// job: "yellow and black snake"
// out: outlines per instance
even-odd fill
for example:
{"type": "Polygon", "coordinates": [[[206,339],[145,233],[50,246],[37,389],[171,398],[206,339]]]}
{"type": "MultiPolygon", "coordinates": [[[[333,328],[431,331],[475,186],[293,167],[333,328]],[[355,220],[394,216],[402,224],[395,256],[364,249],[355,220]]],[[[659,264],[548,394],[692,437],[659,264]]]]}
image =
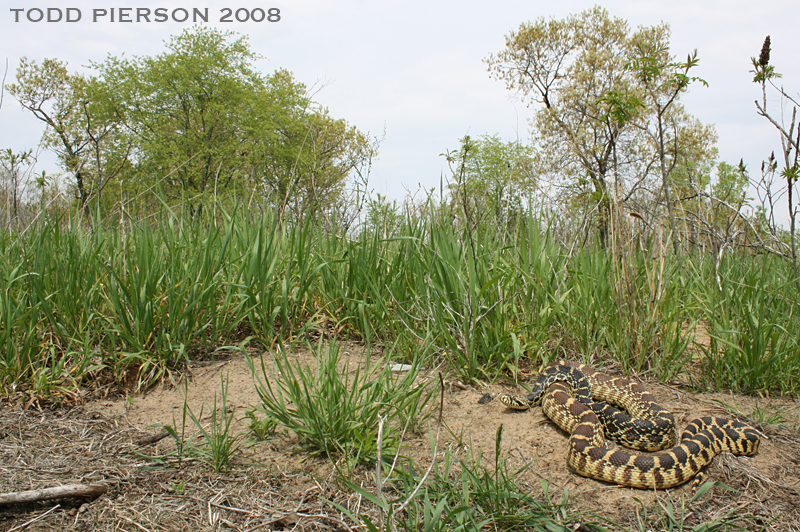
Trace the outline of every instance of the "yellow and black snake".
{"type": "Polygon", "coordinates": [[[672,414],[657,404],[655,398],[640,385],[623,378],[613,378],[598,372],[589,366],[573,362],[550,364],[537,379],[531,394],[525,397],[506,395],[499,396],[499,400],[509,408],[523,410],[539,404],[544,394],[553,382],[566,381],[572,390],[575,398],[597,414],[607,437],[629,448],[644,451],[657,451],[673,444],[675,435],[675,423],[672,414]]]}
{"type": "MultiPolygon", "coordinates": [[[[568,446],[568,465],[580,475],[625,486],[649,489],[662,489],[680,485],[692,479],[723,450],[739,455],[752,455],[757,452],[760,439],[757,431],[744,423],[715,417],[706,417],[693,420],[684,430],[678,445],[667,451],[652,455],[636,455],[623,451],[606,448],[602,424],[592,407],[584,403],[583,391],[575,394],[581,398],[576,400],[565,386],[555,381],[571,379],[556,378],[552,376],[571,374],[580,380],[580,366],[576,367],[577,371],[564,369],[564,365],[552,365],[545,370],[537,381],[547,385],[547,390],[534,397],[539,391],[536,386],[533,393],[519,403],[520,399],[512,396],[501,396],[500,401],[512,408],[521,408],[523,403],[541,403],[544,413],[560,427],[571,435],[568,446]]],[[[586,384],[578,382],[579,389],[586,384]]]]}

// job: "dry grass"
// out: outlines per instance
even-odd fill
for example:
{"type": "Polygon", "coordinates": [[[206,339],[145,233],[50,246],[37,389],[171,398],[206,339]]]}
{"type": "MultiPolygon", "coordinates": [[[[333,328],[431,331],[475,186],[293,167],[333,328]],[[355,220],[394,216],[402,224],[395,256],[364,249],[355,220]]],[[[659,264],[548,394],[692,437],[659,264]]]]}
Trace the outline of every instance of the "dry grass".
{"type": "Polygon", "coordinates": [[[327,483],[312,482],[310,486],[298,491],[297,472],[276,472],[242,460],[228,473],[214,474],[197,462],[184,460],[184,466],[148,469],[154,463],[141,455],[154,451],[151,446],[139,447],[134,443],[147,434],[86,408],[77,408],[67,411],[26,411],[5,406],[0,413],[0,491],[7,492],[48,487],[71,483],[103,483],[109,487],[109,492],[95,501],[59,501],[55,503],[20,505],[0,509],[0,530],[7,532],[14,530],[188,530],[229,530],[246,531],[292,529],[299,525],[299,530],[351,530],[322,498],[337,500],[347,505],[348,494],[327,483]]]}
{"type": "MultiPolygon", "coordinates": [[[[104,483],[110,491],[94,501],[62,501],[0,508],[0,532],[19,530],[121,530],[125,531],[208,530],[356,530],[360,524],[346,520],[325,498],[378,521],[376,508],[337,482],[337,474],[331,461],[298,452],[297,438],[282,432],[270,440],[246,447],[235,456],[228,473],[212,473],[200,460],[184,459],[180,468],[172,457],[160,463],[149,456],[167,457],[175,444],[170,438],[140,447],[136,442],[156,432],[153,422],[169,423],[169,412],[183,401],[178,390],[164,389],[161,396],[155,392],[128,402],[93,401],[71,409],[41,410],[6,404],[0,408],[0,493],[79,483],[104,483]]],[[[637,530],[636,513],[644,505],[653,511],[689,499],[688,487],[658,493],[622,488],[578,477],[567,469],[563,453],[567,438],[537,412],[511,413],[494,403],[477,404],[482,395],[510,391],[510,386],[500,383],[489,386],[445,386],[443,419],[448,430],[440,445],[453,449],[483,449],[487,463],[493,462],[494,433],[501,422],[505,427],[503,452],[513,470],[533,460],[534,464],[520,481],[521,489],[539,490],[540,479],[548,479],[552,495],[568,490],[573,505],[569,512],[582,511],[608,519],[617,529],[637,530]]],[[[687,529],[731,512],[752,517],[739,523],[749,530],[800,532],[800,438],[795,425],[785,428],[764,424],[759,426],[765,437],[758,455],[752,459],[724,455],[716,459],[708,475],[738,491],[716,489],[685,512],[687,529]]],[[[682,388],[651,383],[646,386],[683,422],[698,415],[731,415],[720,403],[735,404],[743,413],[750,412],[759,399],[725,394],[689,394],[682,388]]],[[[245,381],[246,364],[240,359],[200,368],[193,382],[208,394],[208,382],[217,382],[222,370],[247,393],[252,386],[245,381]]],[[[428,434],[407,435],[404,450],[421,469],[428,466],[431,456],[428,434]]],[[[374,493],[371,471],[360,467],[347,479],[374,493]]],[[[248,399],[241,396],[228,399],[240,418],[248,399]]],[[[778,400],[764,408],[790,407],[789,400],[778,400]]],[[[659,530],[658,521],[651,521],[649,530],[659,530]]],[[[190,387],[190,401],[200,400],[195,393],[190,387]]]]}

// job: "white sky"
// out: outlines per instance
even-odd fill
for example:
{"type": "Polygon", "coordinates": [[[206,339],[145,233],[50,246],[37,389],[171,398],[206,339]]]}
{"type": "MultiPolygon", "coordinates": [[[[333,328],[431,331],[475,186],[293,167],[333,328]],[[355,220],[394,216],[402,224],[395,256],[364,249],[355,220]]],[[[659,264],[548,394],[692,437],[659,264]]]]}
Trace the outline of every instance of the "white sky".
{"type": "MultiPolygon", "coordinates": [[[[499,82],[490,78],[482,59],[503,49],[505,34],[540,16],[562,18],[598,3],[586,1],[449,1],[307,0],[269,2],[262,0],[136,0],[123,2],[98,0],[3,0],[0,10],[0,76],[6,58],[9,64],[7,83],[12,82],[21,55],[38,61],[51,56],[68,62],[71,70],[112,55],[156,55],[164,50],[163,42],[192,23],[129,23],[92,22],[92,10],[111,7],[156,8],[209,8],[209,25],[249,35],[252,49],[266,58],[257,65],[264,74],[285,67],[308,86],[323,86],[314,99],[363,131],[386,136],[371,175],[370,189],[396,199],[424,188],[436,188],[449,171],[441,154],[456,148],[462,135],[500,134],[504,139],[528,139],[528,119],[533,113],[499,82]],[[15,21],[12,8],[74,7],[82,10],[81,22],[41,22],[15,21]],[[281,9],[280,22],[219,23],[220,7],[281,9]]],[[[754,176],[759,175],[760,161],[781,147],[776,131],[756,113],[753,101],[761,95],[752,80],[750,58],[758,55],[765,35],[772,35],[772,61],[791,95],[800,92],[800,42],[797,38],[800,4],[797,0],[742,1],[738,0],[615,0],[600,2],[612,15],[626,19],[632,27],[668,22],[672,30],[671,50],[681,60],[696,47],[701,63],[693,73],[709,81],[709,88],[695,85],[683,101],[689,112],[718,128],[720,158],[735,165],[742,157],[754,176]]],[[[42,130],[41,124],[21,110],[17,102],[6,93],[0,113],[0,147],[18,151],[38,145],[42,130]]],[[[56,171],[53,157],[41,159],[38,170],[56,171]]],[[[773,99],[772,111],[778,114],[777,100],[773,99]]]]}

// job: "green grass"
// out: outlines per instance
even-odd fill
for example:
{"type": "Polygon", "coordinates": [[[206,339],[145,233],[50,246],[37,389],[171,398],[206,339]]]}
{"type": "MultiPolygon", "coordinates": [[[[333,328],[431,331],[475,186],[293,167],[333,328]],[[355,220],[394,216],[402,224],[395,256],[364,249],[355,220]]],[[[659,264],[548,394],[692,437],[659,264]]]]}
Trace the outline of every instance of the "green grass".
{"type": "Polygon", "coordinates": [[[212,405],[204,404],[197,414],[188,406],[188,382],[184,388],[184,403],[178,420],[173,416],[173,423],[160,425],[175,443],[175,449],[162,456],[139,455],[152,461],[154,465],[147,467],[166,467],[170,465],[172,457],[180,468],[186,459],[196,459],[216,473],[229,470],[233,456],[241,449],[244,434],[234,432],[234,410],[228,408],[227,397],[227,377],[221,380],[220,395],[215,390],[212,405]],[[204,414],[208,405],[211,414],[207,416],[208,421],[204,422],[204,414]]]}
{"type": "MultiPolygon", "coordinates": [[[[428,413],[434,387],[418,385],[420,370],[438,368],[453,379],[479,383],[505,376],[516,380],[522,361],[528,369],[561,357],[561,344],[584,361],[616,362],[626,372],[648,373],[656,379],[688,381],[700,388],[800,397],[800,297],[788,263],[775,257],[728,253],[718,265],[711,256],[692,254],[676,258],[636,247],[574,249],[559,243],[549,223],[530,213],[501,236],[495,227],[458,227],[446,209],[430,205],[425,214],[400,216],[391,234],[366,227],[356,234],[342,234],[333,221],[308,218],[301,224],[284,223],[270,211],[257,215],[234,210],[217,216],[218,224],[192,222],[165,209],[158,220],[87,229],[51,222],[20,232],[0,232],[0,396],[58,401],[74,399],[80,391],[114,383],[144,388],[171,375],[193,359],[212,357],[223,347],[248,343],[277,352],[273,365],[250,360],[261,402],[248,412],[250,431],[262,440],[279,428],[293,431],[308,452],[329,457],[349,473],[370,462],[388,472],[386,462],[401,453],[404,431],[417,431],[428,413]],[[340,346],[343,339],[363,340],[367,357],[351,367],[340,346]],[[314,363],[299,365],[287,354],[297,347],[313,349],[314,363]],[[389,370],[392,362],[412,363],[413,370],[399,377],[389,370]],[[381,346],[381,359],[369,355],[381,346]]],[[[427,478],[409,461],[386,478],[386,490],[376,495],[358,485],[351,488],[384,512],[380,523],[350,515],[369,530],[567,530],[580,519],[570,511],[567,497],[551,498],[545,485],[534,494],[518,487],[519,471],[509,471],[499,451],[500,431],[495,461],[487,466],[480,454],[460,460],[448,450],[427,478]]],[[[177,445],[174,454],[155,462],[166,466],[190,456],[215,470],[226,470],[242,441],[232,433],[233,416],[225,410],[226,386],[222,383],[222,406],[213,401],[210,424],[187,408],[169,429],[177,445]]],[[[683,530],[686,508],[682,501],[640,512],[640,527],[683,530]]],[[[742,519],[730,514],[693,527],[694,531],[736,528],[742,519]]],[[[752,412],[770,422],[787,422],[766,412],[752,412]]]]}
{"type": "Polygon", "coordinates": [[[715,512],[710,519],[703,521],[697,517],[698,507],[702,500],[714,487],[735,491],[719,482],[704,482],[688,500],[684,495],[676,496],[670,494],[662,500],[657,500],[655,506],[649,509],[637,499],[641,506],[636,515],[638,532],[644,532],[650,530],[662,530],[666,532],[707,532],[741,530],[749,530],[748,525],[755,526],[754,530],[766,530],[768,525],[760,524],[761,520],[757,515],[752,514],[740,507],[731,508],[726,511],[715,512]]]}
{"type": "Polygon", "coordinates": [[[764,258],[757,258],[749,261],[728,260],[720,268],[720,285],[710,284],[697,293],[698,304],[702,309],[710,340],[708,347],[703,347],[704,362],[715,388],[734,389],[748,393],[773,392],[796,395],[798,391],[797,378],[790,378],[800,372],[800,337],[797,333],[800,315],[794,283],[770,261],[764,258]]]}
{"type": "Polygon", "coordinates": [[[580,358],[613,361],[626,371],[647,372],[659,380],[691,379],[684,369],[691,367],[709,377],[697,386],[757,393],[800,394],[800,314],[796,303],[799,299],[788,262],[772,257],[727,253],[717,268],[712,257],[696,254],[676,259],[633,246],[608,251],[589,248],[576,251],[557,243],[548,222],[531,213],[502,236],[493,227],[460,228],[445,209],[430,205],[425,214],[401,216],[391,235],[365,227],[358,234],[342,235],[331,220],[285,224],[269,211],[257,216],[236,210],[218,215],[218,225],[192,222],[166,209],[156,221],[95,226],[94,232],[57,223],[42,224],[20,233],[0,232],[0,393],[59,399],[108,380],[145,387],[168,376],[192,359],[213,356],[217,348],[252,338],[264,348],[302,343],[322,332],[395,346],[397,361],[419,360],[443,367],[462,381],[487,382],[503,374],[514,378],[520,360],[530,359],[535,366],[561,356],[552,345],[574,346],[580,358]]]}
{"type": "Polygon", "coordinates": [[[517,480],[533,463],[511,472],[501,452],[503,425],[497,429],[495,444],[495,459],[490,465],[486,464],[481,452],[459,459],[450,448],[444,451],[440,460],[426,473],[409,459],[405,468],[395,472],[387,481],[390,493],[379,497],[362,487],[346,481],[345,485],[380,509],[382,518],[378,523],[363,515],[358,516],[339,505],[332,503],[354,522],[362,522],[370,532],[401,530],[447,531],[454,530],[469,531],[492,530],[507,531],[568,532],[580,516],[570,510],[567,493],[556,502],[550,497],[547,483],[543,481],[538,495],[520,488],[517,480]]]}
{"type": "Polygon", "coordinates": [[[251,357],[247,359],[256,381],[256,388],[262,403],[259,410],[296,434],[311,455],[320,454],[343,462],[350,468],[362,463],[375,462],[381,448],[387,457],[398,452],[402,432],[416,429],[416,423],[424,419],[432,392],[426,387],[415,382],[419,374],[420,363],[412,364],[412,369],[400,376],[393,373],[388,363],[372,360],[368,353],[364,362],[358,361],[351,365],[349,357],[343,357],[337,342],[317,346],[314,366],[293,364],[284,348],[275,359],[273,368],[269,369],[262,357],[258,365],[251,357]],[[385,423],[386,430],[378,430],[385,423]]]}

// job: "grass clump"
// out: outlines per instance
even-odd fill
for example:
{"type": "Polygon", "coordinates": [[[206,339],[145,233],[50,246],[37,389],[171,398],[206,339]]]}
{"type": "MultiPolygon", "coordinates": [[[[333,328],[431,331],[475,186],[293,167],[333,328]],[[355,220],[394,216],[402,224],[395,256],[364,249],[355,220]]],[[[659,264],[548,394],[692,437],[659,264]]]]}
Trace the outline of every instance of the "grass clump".
{"type": "Polygon", "coordinates": [[[247,359],[255,378],[257,391],[262,403],[260,409],[281,425],[294,432],[312,455],[319,454],[338,460],[343,459],[348,466],[375,462],[380,447],[386,455],[397,452],[402,432],[411,429],[427,415],[427,408],[432,392],[423,385],[416,384],[421,366],[417,360],[403,376],[395,376],[388,364],[374,362],[368,353],[363,368],[358,364],[352,369],[347,358],[343,357],[336,341],[314,347],[316,362],[314,366],[295,364],[283,348],[276,357],[273,370],[267,369],[262,357],[260,369],[252,358],[247,359]],[[385,429],[379,432],[379,425],[385,425],[385,429]]]}
{"type": "Polygon", "coordinates": [[[549,495],[547,482],[541,481],[541,495],[520,489],[518,479],[530,467],[530,463],[515,471],[510,471],[501,451],[503,425],[496,432],[494,463],[488,466],[484,463],[482,452],[458,461],[451,449],[445,451],[440,462],[436,456],[428,471],[420,476],[420,469],[409,459],[406,468],[397,472],[387,480],[397,498],[389,501],[382,494],[378,496],[352,483],[346,483],[348,487],[377,506],[381,510],[383,518],[377,523],[365,516],[357,516],[341,506],[334,504],[353,521],[362,523],[371,532],[403,530],[408,531],[474,531],[485,530],[555,532],[567,532],[575,529],[574,524],[579,516],[570,514],[567,492],[560,501],[553,501],[549,495]]]}
{"type": "Polygon", "coordinates": [[[547,531],[570,530],[566,525],[571,521],[567,509],[568,493],[559,501],[552,501],[548,490],[549,486],[544,480],[540,486],[542,490],[540,496],[536,496],[533,490],[522,490],[517,481],[533,463],[532,461],[515,471],[510,471],[502,450],[503,424],[496,431],[494,460],[490,465],[486,465],[481,451],[460,461],[458,470],[453,467],[453,459],[446,453],[441,469],[436,468],[432,480],[426,487],[426,495],[437,498],[453,499],[456,494],[463,507],[469,509],[472,522],[484,523],[497,530],[526,530],[547,531]]]}
{"type": "MultiPolygon", "coordinates": [[[[219,402],[215,391],[210,417],[206,424],[203,420],[205,407],[201,407],[200,412],[196,415],[188,405],[188,388],[184,388],[184,402],[180,424],[173,419],[173,425],[162,425],[162,427],[176,443],[176,449],[174,453],[177,459],[179,468],[185,458],[197,458],[215,472],[225,471],[229,469],[231,458],[240,450],[243,434],[233,434],[234,410],[227,407],[227,382],[223,379],[221,383],[221,392],[219,402]],[[186,433],[189,419],[197,432],[187,438],[186,433]]],[[[158,461],[167,464],[162,459],[158,461]]]]}
{"type": "Polygon", "coordinates": [[[749,530],[748,524],[755,525],[761,530],[766,530],[768,525],[757,526],[762,519],[742,511],[742,507],[736,507],[714,513],[709,519],[704,519],[696,514],[701,513],[698,507],[703,497],[715,487],[732,491],[736,491],[719,482],[704,482],[688,500],[684,495],[680,495],[678,501],[674,501],[672,496],[667,495],[653,507],[649,509],[637,499],[641,506],[636,514],[636,531],[643,532],[654,530],[661,530],[667,532],[710,532],[736,530],[749,530]]]}
{"type": "Polygon", "coordinates": [[[719,260],[696,251],[675,257],[654,245],[624,244],[611,248],[576,247],[558,241],[558,230],[533,212],[502,229],[480,224],[467,228],[455,223],[446,207],[431,203],[423,213],[407,213],[387,235],[366,227],[347,233],[331,218],[309,216],[301,220],[284,220],[273,211],[220,213],[218,225],[184,218],[165,208],[159,219],[105,226],[98,220],[93,231],[57,223],[34,225],[24,232],[0,232],[0,395],[25,393],[37,397],[73,396],[83,387],[110,383],[144,389],[194,359],[211,355],[219,347],[251,337],[263,348],[306,342],[324,329],[361,340],[401,346],[406,363],[432,353],[456,378],[469,383],[491,382],[501,375],[516,377],[519,366],[529,370],[561,356],[617,365],[626,373],[646,373],[657,379],[687,381],[702,372],[704,386],[754,393],[800,395],[800,344],[795,333],[800,327],[795,279],[789,265],[775,257],[751,257],[741,250],[719,260]],[[567,353],[552,349],[555,344],[566,347],[567,353]]]}
{"type": "Polygon", "coordinates": [[[792,298],[793,282],[779,279],[781,272],[763,258],[745,264],[735,261],[722,263],[717,283],[711,284],[698,294],[709,337],[707,345],[700,345],[707,374],[711,375],[714,388],[727,388],[749,393],[761,393],[775,391],[785,394],[798,394],[800,384],[796,377],[800,372],[800,337],[795,333],[800,325],[797,300],[792,298]]]}

